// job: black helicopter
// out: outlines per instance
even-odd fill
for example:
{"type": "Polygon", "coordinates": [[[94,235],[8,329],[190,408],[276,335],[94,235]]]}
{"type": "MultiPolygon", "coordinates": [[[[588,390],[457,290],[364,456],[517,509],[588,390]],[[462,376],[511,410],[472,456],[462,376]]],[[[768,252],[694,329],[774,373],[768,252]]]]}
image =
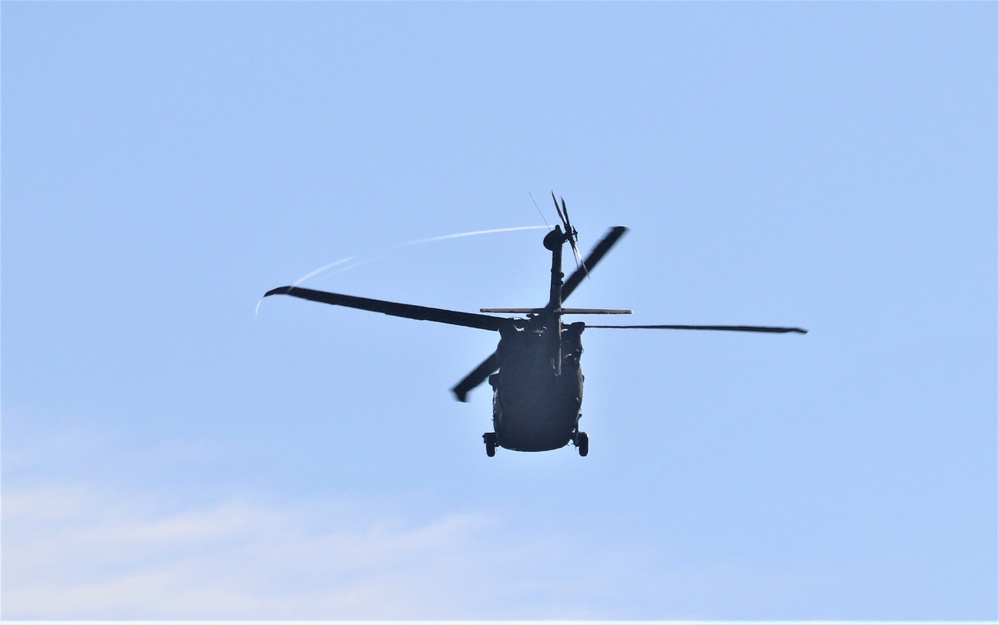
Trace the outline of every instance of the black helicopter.
{"type": "Polygon", "coordinates": [[[477,314],[372,299],[289,286],[272,289],[263,297],[282,294],[328,304],[348,307],[401,317],[496,331],[501,336],[497,350],[451,389],[459,401],[467,401],[468,392],[487,380],[493,390],[493,431],[483,434],[487,454],[494,457],[497,446],[514,451],[546,451],[560,448],[572,441],[581,457],[588,454],[588,435],[578,429],[584,379],[580,366],[582,350],[581,333],[587,328],[709,330],[774,333],[807,333],[805,329],[785,327],[709,325],[591,325],[579,322],[563,325],[562,316],[572,314],[630,314],[631,310],[563,308],[563,302],[628,230],[621,225],[611,229],[581,264],[577,246],[578,234],[570,222],[564,199],[560,205],[552,193],[562,226],[557,225],[544,237],[543,244],[552,254],[549,302],[542,308],[481,309],[477,314]],[[568,241],[580,267],[563,283],[562,249],[568,241]],[[493,314],[527,315],[515,318],[500,317],[493,314]]]}

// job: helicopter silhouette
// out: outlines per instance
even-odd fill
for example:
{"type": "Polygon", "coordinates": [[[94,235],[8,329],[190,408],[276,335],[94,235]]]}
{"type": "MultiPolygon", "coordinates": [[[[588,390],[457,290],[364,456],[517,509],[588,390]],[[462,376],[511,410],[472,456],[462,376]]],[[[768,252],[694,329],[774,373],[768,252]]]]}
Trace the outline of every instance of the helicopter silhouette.
{"type": "Polygon", "coordinates": [[[564,198],[560,205],[553,192],[552,197],[562,225],[557,225],[544,236],[543,244],[552,254],[550,291],[548,303],[542,308],[483,308],[477,314],[340,294],[292,286],[277,287],[263,296],[286,295],[327,304],[347,307],[401,317],[500,332],[497,350],[451,389],[457,399],[465,403],[469,392],[487,380],[493,390],[493,431],[483,434],[487,455],[493,457],[497,447],[515,451],[532,452],[554,450],[573,443],[582,457],[588,455],[589,437],[579,429],[584,380],[579,361],[583,352],[581,336],[586,328],[609,329],[702,330],[770,333],[807,333],[802,328],[740,325],[594,325],[578,322],[563,324],[563,315],[604,315],[631,314],[631,310],[564,308],[563,303],[628,230],[622,226],[613,227],[581,263],[577,245],[578,233],[570,222],[564,198]],[[580,266],[563,282],[562,249],[568,242],[580,266]],[[525,315],[525,317],[502,317],[497,314],[525,315]]]}

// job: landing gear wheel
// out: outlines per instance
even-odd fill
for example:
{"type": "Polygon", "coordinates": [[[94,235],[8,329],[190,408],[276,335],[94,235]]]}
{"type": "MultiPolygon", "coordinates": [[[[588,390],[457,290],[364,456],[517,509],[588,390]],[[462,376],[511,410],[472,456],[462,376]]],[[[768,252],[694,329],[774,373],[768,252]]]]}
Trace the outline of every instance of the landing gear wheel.
{"type": "Polygon", "coordinates": [[[578,452],[581,457],[587,456],[588,452],[588,435],[584,432],[578,432],[576,439],[576,444],[578,452]]]}
{"type": "Polygon", "coordinates": [[[497,437],[495,433],[483,433],[483,438],[486,448],[486,452],[488,457],[494,457],[496,452],[497,437]]]}

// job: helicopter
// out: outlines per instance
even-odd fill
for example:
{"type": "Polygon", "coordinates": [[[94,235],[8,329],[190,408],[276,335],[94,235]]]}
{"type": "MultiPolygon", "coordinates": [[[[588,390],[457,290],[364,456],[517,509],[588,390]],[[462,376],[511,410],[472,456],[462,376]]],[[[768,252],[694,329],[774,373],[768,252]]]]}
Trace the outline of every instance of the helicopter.
{"type": "Polygon", "coordinates": [[[457,400],[465,402],[470,391],[488,380],[493,392],[493,431],[482,435],[488,457],[493,457],[498,447],[513,451],[534,452],[555,450],[572,443],[582,457],[588,456],[589,436],[579,428],[584,380],[579,361],[583,352],[581,336],[585,328],[726,331],[768,333],[808,333],[802,328],[740,325],[595,325],[582,322],[562,323],[564,315],[625,315],[633,311],[617,309],[565,308],[563,303],[627,231],[625,226],[612,227],[583,261],[577,248],[578,233],[571,223],[564,198],[560,205],[553,192],[552,197],[561,222],[545,234],[543,245],[552,255],[549,301],[541,308],[482,308],[479,313],[470,313],[320,291],[296,286],[282,286],[269,291],[263,296],[285,295],[327,304],[347,307],[417,320],[429,321],[499,332],[500,338],[497,349],[451,389],[457,400]],[[579,267],[565,282],[562,267],[562,251],[567,242],[570,246],[579,267]]]}

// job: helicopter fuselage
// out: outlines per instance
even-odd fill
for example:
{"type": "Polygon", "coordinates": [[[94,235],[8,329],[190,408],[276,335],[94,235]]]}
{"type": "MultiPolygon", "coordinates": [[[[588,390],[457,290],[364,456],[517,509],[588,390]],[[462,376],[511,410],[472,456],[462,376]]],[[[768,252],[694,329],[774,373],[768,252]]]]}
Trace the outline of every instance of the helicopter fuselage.
{"type": "Polygon", "coordinates": [[[580,366],[582,323],[571,324],[558,331],[559,318],[549,317],[547,326],[537,318],[526,329],[502,328],[499,348],[500,370],[488,378],[493,390],[493,421],[496,445],[515,451],[544,451],[557,449],[577,440],[584,379],[580,366]]]}

